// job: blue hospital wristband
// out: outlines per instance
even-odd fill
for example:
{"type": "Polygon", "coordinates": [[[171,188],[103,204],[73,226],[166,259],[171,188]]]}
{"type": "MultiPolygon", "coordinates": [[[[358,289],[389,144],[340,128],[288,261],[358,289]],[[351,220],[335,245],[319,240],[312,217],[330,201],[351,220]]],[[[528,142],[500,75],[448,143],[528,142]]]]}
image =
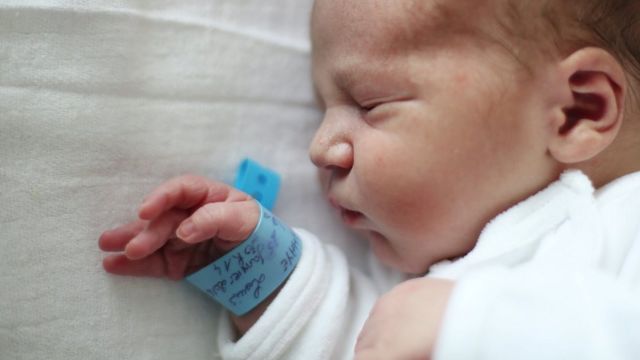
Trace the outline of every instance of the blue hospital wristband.
{"type": "Polygon", "coordinates": [[[301,256],[302,244],[299,238],[292,230],[266,209],[260,205],[261,212],[258,224],[253,232],[246,240],[216,261],[187,277],[186,281],[192,284],[218,302],[228,310],[237,316],[244,315],[256,307],[284,283],[295,267],[301,256]]]}

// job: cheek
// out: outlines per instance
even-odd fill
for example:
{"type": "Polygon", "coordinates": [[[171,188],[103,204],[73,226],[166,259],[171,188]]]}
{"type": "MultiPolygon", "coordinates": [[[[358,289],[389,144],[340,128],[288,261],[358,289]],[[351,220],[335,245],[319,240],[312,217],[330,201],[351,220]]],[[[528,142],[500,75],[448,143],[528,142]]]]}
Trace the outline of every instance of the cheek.
{"type": "MultiPolygon", "coordinates": [[[[367,205],[368,215],[377,223],[383,227],[394,228],[396,233],[399,229],[408,230],[415,228],[415,224],[419,222],[418,218],[422,217],[425,203],[423,197],[425,193],[424,188],[426,177],[421,175],[421,170],[415,166],[417,161],[415,154],[405,151],[404,147],[389,141],[378,141],[377,151],[370,151],[356,161],[357,167],[357,184],[362,201],[367,205]]],[[[392,230],[386,228],[382,230],[392,230]]]]}

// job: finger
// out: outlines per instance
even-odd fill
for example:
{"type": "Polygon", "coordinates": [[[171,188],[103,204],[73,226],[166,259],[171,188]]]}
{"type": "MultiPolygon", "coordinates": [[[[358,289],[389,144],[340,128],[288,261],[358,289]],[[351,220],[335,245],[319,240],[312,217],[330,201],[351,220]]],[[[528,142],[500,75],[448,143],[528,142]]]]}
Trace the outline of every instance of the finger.
{"type": "Polygon", "coordinates": [[[180,204],[189,207],[193,206],[201,201],[206,197],[207,191],[207,185],[205,179],[199,176],[191,175],[184,175],[172,179],[162,184],[155,189],[145,199],[139,210],[139,217],[142,219],[152,220],[171,208],[180,204]]]}
{"type": "Polygon", "coordinates": [[[372,349],[367,349],[361,350],[356,352],[355,356],[355,360],[369,360],[388,359],[392,357],[386,357],[381,353],[380,349],[374,348],[370,348],[372,349]]]}
{"type": "Polygon", "coordinates": [[[185,175],[173,179],[161,185],[152,192],[146,199],[139,209],[139,217],[142,219],[151,220],[172,208],[188,209],[204,203],[229,200],[230,196],[237,197],[239,192],[225,184],[207,179],[203,177],[192,175],[185,175]]]}
{"type": "Polygon", "coordinates": [[[252,200],[245,200],[247,201],[214,203],[208,204],[202,207],[192,214],[189,218],[182,222],[176,233],[179,238],[188,243],[197,243],[212,238],[218,238],[227,242],[236,243],[245,239],[250,235],[257,225],[260,215],[260,208],[256,201],[252,200]]]}
{"type": "Polygon", "coordinates": [[[197,271],[208,265],[214,260],[219,258],[221,254],[216,248],[212,241],[206,241],[195,245],[190,245],[189,251],[180,251],[176,253],[172,252],[168,256],[165,252],[165,266],[166,276],[172,279],[180,279],[197,271]]]}
{"type": "Polygon", "coordinates": [[[189,274],[192,272],[196,271],[205,266],[210,264],[213,261],[219,258],[222,254],[220,250],[214,245],[213,241],[206,241],[198,244],[196,249],[190,259],[186,273],[189,274]]]}
{"type": "Polygon", "coordinates": [[[355,360],[363,360],[384,359],[384,357],[381,357],[381,349],[375,345],[369,337],[361,338],[359,337],[355,350],[355,360]]]}
{"type": "Polygon", "coordinates": [[[364,354],[368,354],[368,350],[375,349],[375,334],[376,334],[375,330],[377,327],[375,315],[376,307],[379,307],[378,303],[376,303],[371,311],[362,328],[358,336],[355,347],[355,351],[357,355],[364,354]]]}
{"type": "Polygon", "coordinates": [[[165,273],[165,267],[162,255],[163,254],[157,253],[140,260],[132,260],[123,254],[115,255],[109,255],[103,259],[103,268],[109,273],[119,275],[138,276],[163,277],[165,273]]]}
{"type": "Polygon", "coordinates": [[[131,260],[137,260],[149,256],[160,248],[172,238],[175,237],[175,230],[178,226],[187,216],[185,212],[173,210],[166,213],[149,223],[146,228],[135,236],[124,248],[125,255],[131,260]]]}
{"type": "Polygon", "coordinates": [[[132,222],[104,232],[99,239],[99,246],[102,251],[123,251],[128,242],[143,230],[148,222],[141,220],[137,220],[132,222]]]}

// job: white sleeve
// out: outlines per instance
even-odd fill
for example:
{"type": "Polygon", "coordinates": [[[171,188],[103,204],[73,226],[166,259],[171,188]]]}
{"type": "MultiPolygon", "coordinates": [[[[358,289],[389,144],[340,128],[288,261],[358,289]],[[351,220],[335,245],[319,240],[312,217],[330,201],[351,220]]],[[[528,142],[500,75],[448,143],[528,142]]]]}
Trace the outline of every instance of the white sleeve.
{"type": "Polygon", "coordinates": [[[640,359],[640,294],[633,289],[630,284],[591,269],[552,269],[531,265],[516,270],[496,269],[485,269],[460,279],[457,283],[446,311],[443,324],[435,350],[434,359],[592,359],[640,359]]]}
{"type": "Polygon", "coordinates": [[[222,359],[303,359],[307,360],[320,359],[349,359],[353,357],[353,351],[358,334],[378,296],[377,288],[370,278],[355,270],[349,268],[344,254],[333,246],[322,244],[313,234],[300,230],[296,230],[302,241],[302,253],[299,263],[278,295],[258,321],[242,338],[234,342],[232,327],[227,314],[223,312],[219,328],[218,341],[222,359]]]}

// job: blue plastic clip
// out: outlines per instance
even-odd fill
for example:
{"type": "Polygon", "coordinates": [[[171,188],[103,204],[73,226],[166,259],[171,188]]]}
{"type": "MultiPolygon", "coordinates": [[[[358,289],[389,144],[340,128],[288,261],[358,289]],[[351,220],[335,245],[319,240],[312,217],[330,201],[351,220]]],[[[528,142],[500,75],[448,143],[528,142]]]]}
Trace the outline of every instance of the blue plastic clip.
{"type": "Polygon", "coordinates": [[[234,187],[250,195],[258,201],[261,205],[267,209],[272,210],[274,206],[280,189],[281,179],[277,173],[246,157],[241,163],[237,171],[234,187]]]}

